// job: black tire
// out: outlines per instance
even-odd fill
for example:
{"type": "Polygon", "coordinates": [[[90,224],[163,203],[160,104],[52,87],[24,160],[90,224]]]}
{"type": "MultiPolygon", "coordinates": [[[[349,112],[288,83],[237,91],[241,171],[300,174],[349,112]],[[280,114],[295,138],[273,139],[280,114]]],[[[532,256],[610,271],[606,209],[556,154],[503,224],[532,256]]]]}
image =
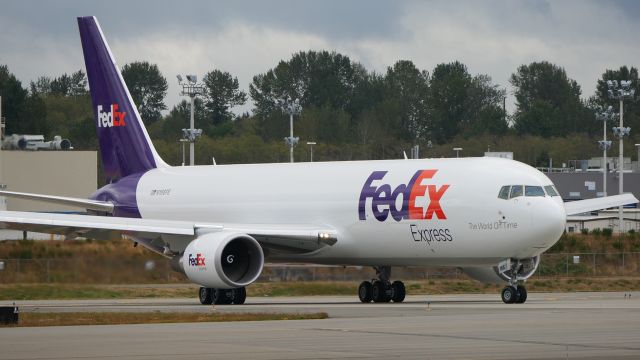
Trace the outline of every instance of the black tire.
{"type": "Polygon", "coordinates": [[[226,291],[228,290],[222,289],[212,289],[212,294],[213,304],[219,305],[228,304],[227,300],[226,291]]]}
{"type": "Polygon", "coordinates": [[[501,296],[503,302],[507,304],[509,304],[513,303],[517,301],[517,291],[515,287],[510,286],[506,286],[502,291],[501,296]]]}
{"type": "Polygon", "coordinates": [[[389,286],[382,281],[375,281],[372,285],[372,297],[373,301],[377,303],[388,302],[392,299],[390,297],[387,293],[387,287],[389,286]]]}
{"type": "Polygon", "coordinates": [[[372,293],[372,286],[371,282],[367,281],[363,281],[359,286],[358,290],[358,294],[359,298],[362,303],[367,303],[371,302],[373,298],[372,293]]]}
{"type": "Polygon", "coordinates": [[[392,301],[396,303],[400,303],[404,301],[406,294],[406,289],[404,283],[400,281],[395,281],[392,283],[393,295],[391,299],[392,301]]]}
{"type": "Polygon", "coordinates": [[[202,305],[209,305],[213,303],[212,294],[212,292],[210,288],[200,287],[198,296],[199,300],[202,305]]]}
{"type": "Polygon", "coordinates": [[[521,304],[526,302],[527,298],[527,291],[525,287],[523,286],[518,286],[516,290],[517,292],[517,303],[519,303],[521,304]]]}
{"type": "Polygon", "coordinates": [[[234,294],[233,295],[233,304],[244,304],[246,299],[246,291],[245,287],[240,287],[242,288],[237,288],[233,290],[234,294]]]}

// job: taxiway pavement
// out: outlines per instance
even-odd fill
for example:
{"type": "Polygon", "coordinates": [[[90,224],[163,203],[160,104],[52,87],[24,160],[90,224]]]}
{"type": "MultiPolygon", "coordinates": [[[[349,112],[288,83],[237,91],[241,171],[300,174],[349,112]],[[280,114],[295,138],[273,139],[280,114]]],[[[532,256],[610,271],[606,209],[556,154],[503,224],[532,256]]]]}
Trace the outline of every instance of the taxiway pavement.
{"type": "Polygon", "coordinates": [[[0,329],[0,359],[57,359],[80,358],[114,359],[209,359],[213,358],[254,359],[326,359],[343,358],[366,359],[585,359],[640,359],[640,294],[634,292],[630,298],[623,293],[586,293],[542,294],[530,293],[526,304],[503,304],[497,295],[447,295],[409,296],[404,304],[362,304],[352,297],[307,297],[247,298],[247,304],[240,306],[202,306],[194,299],[160,299],[69,301],[28,301],[16,303],[22,312],[35,311],[73,312],[84,311],[283,312],[327,312],[331,318],[322,320],[94,326],[84,326],[0,329]]]}

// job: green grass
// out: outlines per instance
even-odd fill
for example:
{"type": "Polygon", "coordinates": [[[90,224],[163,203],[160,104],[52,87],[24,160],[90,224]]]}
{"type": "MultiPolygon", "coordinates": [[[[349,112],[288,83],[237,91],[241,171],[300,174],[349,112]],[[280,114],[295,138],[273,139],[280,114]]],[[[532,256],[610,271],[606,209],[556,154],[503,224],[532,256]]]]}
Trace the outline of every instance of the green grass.
{"type": "MultiPolygon", "coordinates": [[[[18,327],[55,326],[92,325],[138,324],[176,323],[197,322],[216,322],[249,321],[290,320],[323,319],[329,318],[325,312],[311,313],[167,313],[159,312],[143,313],[113,312],[93,313],[81,312],[79,313],[20,313],[18,327]]],[[[17,325],[5,325],[5,327],[14,327],[17,325]]]]}
{"type": "MultiPolygon", "coordinates": [[[[194,285],[139,285],[135,286],[123,285],[85,285],[63,284],[0,284],[0,300],[7,301],[33,300],[74,299],[178,298],[196,298],[198,286],[194,285]]],[[[355,296],[359,282],[341,281],[337,282],[290,282],[256,283],[247,287],[248,296],[257,297],[306,296],[338,295],[355,296]]],[[[583,277],[579,278],[532,278],[526,284],[530,292],[605,291],[640,291],[640,278],[596,278],[583,277]]],[[[498,293],[503,286],[491,284],[483,284],[475,281],[463,279],[438,279],[426,281],[405,281],[409,295],[428,294],[494,293],[498,293]]]]}

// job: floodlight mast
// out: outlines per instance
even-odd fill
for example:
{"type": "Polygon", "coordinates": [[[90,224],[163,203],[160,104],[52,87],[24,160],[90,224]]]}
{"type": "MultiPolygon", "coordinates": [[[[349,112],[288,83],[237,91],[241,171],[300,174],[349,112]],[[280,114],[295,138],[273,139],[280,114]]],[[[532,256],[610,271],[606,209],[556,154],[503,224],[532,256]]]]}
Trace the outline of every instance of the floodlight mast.
{"type": "Polygon", "coordinates": [[[299,141],[299,137],[293,137],[293,116],[301,114],[302,108],[298,99],[293,100],[288,96],[283,99],[279,100],[278,102],[283,111],[289,114],[290,122],[290,136],[284,138],[285,142],[289,147],[290,153],[290,162],[293,163],[294,161],[294,155],[293,151],[294,147],[299,141]]]}
{"type": "Polygon", "coordinates": [[[190,156],[190,164],[191,166],[195,165],[195,141],[202,133],[202,129],[195,129],[194,118],[195,97],[205,95],[205,88],[203,84],[197,82],[197,75],[186,75],[187,82],[182,82],[183,79],[181,75],[177,75],[177,78],[182,88],[180,95],[190,97],[190,129],[183,129],[183,138],[190,142],[189,150],[190,156]]]}
{"type": "Polygon", "coordinates": [[[614,120],[617,115],[613,110],[613,106],[609,106],[606,110],[599,109],[600,111],[595,114],[597,120],[603,121],[603,140],[598,141],[600,147],[603,151],[603,196],[607,196],[607,151],[611,146],[612,141],[607,141],[607,121],[614,120]]]}
{"type": "MultiPolygon", "coordinates": [[[[631,89],[631,80],[621,80],[618,84],[618,80],[608,80],[607,82],[609,98],[619,100],[620,107],[619,112],[619,127],[613,127],[614,134],[619,138],[619,163],[618,167],[619,179],[619,194],[623,194],[623,176],[624,172],[623,153],[623,142],[624,136],[629,136],[631,128],[623,126],[623,112],[624,100],[625,98],[634,99],[635,93],[635,89],[631,89]]],[[[623,206],[619,206],[618,212],[619,218],[619,233],[625,233],[625,227],[623,213],[623,206]]]]}

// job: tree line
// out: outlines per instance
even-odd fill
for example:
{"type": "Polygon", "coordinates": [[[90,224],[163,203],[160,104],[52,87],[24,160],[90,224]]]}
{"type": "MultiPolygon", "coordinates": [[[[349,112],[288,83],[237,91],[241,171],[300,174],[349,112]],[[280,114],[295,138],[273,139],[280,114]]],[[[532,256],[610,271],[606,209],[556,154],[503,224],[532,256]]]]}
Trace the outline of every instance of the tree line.
{"type": "MultiPolygon", "coordinates": [[[[637,68],[624,66],[605,70],[597,82],[597,92],[584,98],[580,85],[568,76],[563,67],[544,61],[519,66],[510,77],[517,108],[509,116],[503,107],[507,93],[486,74],[471,74],[464,64],[457,61],[439,64],[430,70],[420,69],[410,60],[399,60],[381,73],[368,70],[361,64],[340,53],[325,51],[306,51],[293,54],[289,60],[282,60],[267,72],[253,76],[248,93],[241,91],[237,77],[218,69],[212,69],[203,77],[204,95],[195,102],[195,127],[203,129],[204,135],[197,143],[198,163],[210,163],[213,156],[221,163],[285,161],[287,151],[282,138],[288,134],[288,116],[282,109],[283,100],[298,99],[303,110],[295,120],[295,136],[318,143],[313,156],[319,160],[339,160],[396,158],[413,145],[421,145],[423,156],[451,156],[451,144],[464,146],[468,155],[480,156],[485,149],[514,151],[516,158],[534,165],[543,165],[551,156],[559,162],[599,154],[594,140],[602,135],[602,124],[596,121],[594,114],[599,107],[613,106],[617,112],[617,101],[608,98],[606,80],[629,79],[640,94],[637,68]],[[232,112],[233,107],[245,105],[249,100],[253,103],[252,111],[237,115],[232,112]],[[572,154],[571,146],[557,144],[557,138],[581,144],[572,154]]],[[[97,142],[92,122],[93,115],[84,71],[53,77],[41,76],[24,88],[6,66],[0,66],[0,93],[3,97],[3,115],[6,119],[6,133],[59,134],[71,138],[76,148],[96,148],[97,142]]],[[[127,64],[122,68],[122,75],[160,153],[175,165],[181,163],[180,130],[188,125],[190,106],[186,99],[169,109],[164,102],[169,84],[156,64],[141,61],[127,64]]],[[[640,109],[634,100],[625,102],[625,126],[632,126],[632,145],[640,128],[640,109]]],[[[298,158],[306,158],[307,148],[300,144],[295,151],[298,158]]]]}

